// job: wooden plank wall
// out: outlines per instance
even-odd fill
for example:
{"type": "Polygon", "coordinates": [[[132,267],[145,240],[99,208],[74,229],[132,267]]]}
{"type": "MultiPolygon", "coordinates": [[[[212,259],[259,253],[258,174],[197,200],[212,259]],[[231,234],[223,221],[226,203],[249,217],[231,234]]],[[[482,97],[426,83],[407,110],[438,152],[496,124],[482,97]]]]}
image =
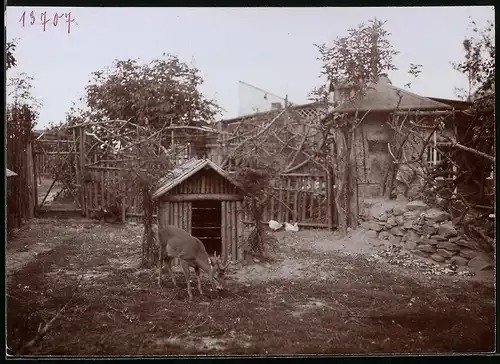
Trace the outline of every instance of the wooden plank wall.
{"type": "Polygon", "coordinates": [[[231,255],[233,260],[234,258],[239,260],[243,258],[243,251],[241,248],[241,244],[243,240],[244,227],[243,220],[241,213],[242,211],[242,201],[221,201],[222,213],[221,231],[222,249],[222,253],[226,256],[231,255]]]}

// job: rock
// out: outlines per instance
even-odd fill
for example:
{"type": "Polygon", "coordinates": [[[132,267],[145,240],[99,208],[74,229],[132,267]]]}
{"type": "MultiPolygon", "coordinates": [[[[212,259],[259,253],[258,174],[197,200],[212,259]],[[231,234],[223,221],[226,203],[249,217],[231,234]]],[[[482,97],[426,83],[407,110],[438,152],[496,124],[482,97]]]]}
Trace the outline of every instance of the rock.
{"type": "Polygon", "coordinates": [[[392,211],[392,204],[388,203],[388,201],[385,201],[381,202],[380,201],[373,203],[369,208],[369,215],[374,219],[382,221],[386,221],[387,219],[387,214],[390,214],[392,211]]]}
{"type": "Polygon", "coordinates": [[[400,245],[401,243],[402,238],[403,237],[399,236],[390,235],[388,239],[391,244],[396,245],[400,245]]]}
{"type": "Polygon", "coordinates": [[[414,225],[414,220],[405,220],[403,226],[406,229],[412,229],[414,225]]]}
{"type": "Polygon", "coordinates": [[[376,216],[374,216],[372,215],[374,219],[378,220],[379,221],[383,222],[387,221],[388,217],[388,215],[384,213],[381,214],[376,216]]]}
{"type": "Polygon", "coordinates": [[[391,235],[393,235],[386,231],[381,231],[378,236],[379,240],[389,240],[391,235]]]}
{"type": "MultiPolygon", "coordinates": [[[[454,236],[456,237],[451,237],[447,240],[454,243],[455,243],[461,239],[459,236],[454,236]]],[[[444,240],[445,240],[447,239],[440,237],[444,240]]]]}
{"type": "MultiPolygon", "coordinates": [[[[432,235],[431,238],[432,239],[439,241],[448,241],[448,239],[445,238],[438,235],[432,235]]],[[[451,239],[449,240],[450,242],[451,240],[451,239]]]]}
{"type": "Polygon", "coordinates": [[[436,253],[436,247],[429,244],[419,244],[417,248],[418,250],[431,254],[436,253]]]}
{"type": "Polygon", "coordinates": [[[363,222],[361,225],[362,228],[369,230],[373,230],[377,232],[382,230],[383,228],[383,226],[376,222],[370,221],[368,222],[363,222]]]}
{"type": "Polygon", "coordinates": [[[376,231],[372,230],[368,230],[365,234],[365,236],[369,238],[373,238],[376,239],[378,235],[378,233],[376,231]]]}
{"type": "Polygon", "coordinates": [[[387,220],[387,224],[391,226],[389,227],[394,227],[398,225],[397,221],[396,223],[396,218],[394,216],[390,216],[387,220]]]}
{"type": "Polygon", "coordinates": [[[393,211],[393,215],[398,216],[403,215],[406,211],[406,209],[404,207],[400,206],[394,206],[393,211]]]}
{"type": "Polygon", "coordinates": [[[390,232],[390,233],[396,236],[402,237],[404,234],[402,230],[398,227],[394,227],[388,231],[390,232]]]}
{"type": "Polygon", "coordinates": [[[432,208],[425,212],[424,217],[424,218],[432,223],[439,223],[447,220],[451,217],[450,216],[449,214],[441,210],[434,208],[432,208]]]}
{"type": "Polygon", "coordinates": [[[472,269],[476,271],[494,270],[493,262],[490,260],[486,258],[481,256],[477,256],[469,261],[467,266],[472,269]]]}
{"type": "Polygon", "coordinates": [[[440,248],[445,249],[449,251],[453,251],[455,252],[460,250],[460,249],[458,245],[448,241],[441,241],[437,244],[437,248],[440,248]]]}
{"type": "Polygon", "coordinates": [[[417,242],[413,241],[405,241],[403,245],[405,249],[409,250],[413,250],[416,249],[417,245],[417,242]]]}
{"type": "Polygon", "coordinates": [[[445,258],[450,258],[456,254],[456,252],[454,252],[444,249],[437,249],[437,254],[438,254],[445,258]]]}
{"type": "Polygon", "coordinates": [[[440,225],[438,229],[438,234],[443,237],[446,238],[453,237],[458,235],[458,233],[455,228],[451,223],[445,223],[441,225],[440,225]]]}
{"type": "Polygon", "coordinates": [[[444,262],[445,260],[445,258],[440,255],[436,254],[432,254],[434,255],[431,255],[431,259],[432,259],[437,262],[444,262]]]}
{"type": "Polygon", "coordinates": [[[422,231],[427,235],[435,235],[438,230],[439,229],[433,226],[424,225],[422,228],[422,231]]]}
{"type": "Polygon", "coordinates": [[[417,256],[419,256],[425,258],[429,258],[429,255],[431,255],[427,253],[419,250],[415,250],[414,252],[413,250],[413,254],[417,256]]]}
{"type": "Polygon", "coordinates": [[[406,234],[405,234],[407,241],[411,241],[418,242],[420,241],[420,235],[418,235],[415,231],[411,230],[408,230],[406,234]]]}
{"type": "Polygon", "coordinates": [[[479,251],[468,249],[461,249],[460,252],[460,256],[464,257],[465,258],[472,259],[479,256],[484,256],[484,253],[483,253],[479,251]]]}
{"type": "Polygon", "coordinates": [[[420,200],[414,200],[416,201],[412,201],[407,204],[406,207],[409,211],[421,211],[426,210],[429,208],[427,204],[420,200]]]}
{"type": "Polygon", "coordinates": [[[419,217],[419,212],[413,211],[408,211],[404,213],[403,216],[405,220],[410,220],[415,219],[419,217]]]}
{"type": "Polygon", "coordinates": [[[474,250],[479,251],[480,249],[477,243],[463,239],[461,239],[456,241],[456,244],[459,246],[467,248],[471,250],[474,250]]]}
{"type": "Polygon", "coordinates": [[[469,261],[469,259],[464,258],[460,256],[454,256],[450,258],[450,262],[455,264],[458,266],[462,266],[460,267],[466,266],[469,261]]]}
{"type": "Polygon", "coordinates": [[[431,226],[431,227],[434,226],[435,222],[431,220],[424,220],[424,225],[431,226]]]}
{"type": "Polygon", "coordinates": [[[379,201],[375,199],[366,199],[364,200],[363,201],[363,205],[362,205],[365,209],[369,209],[379,201]]]}
{"type": "Polygon", "coordinates": [[[427,244],[434,246],[438,245],[438,241],[434,239],[425,237],[424,237],[421,239],[422,243],[427,244]]]}
{"type": "Polygon", "coordinates": [[[403,216],[400,215],[395,217],[396,222],[398,225],[402,225],[404,224],[404,220],[403,216]]]}

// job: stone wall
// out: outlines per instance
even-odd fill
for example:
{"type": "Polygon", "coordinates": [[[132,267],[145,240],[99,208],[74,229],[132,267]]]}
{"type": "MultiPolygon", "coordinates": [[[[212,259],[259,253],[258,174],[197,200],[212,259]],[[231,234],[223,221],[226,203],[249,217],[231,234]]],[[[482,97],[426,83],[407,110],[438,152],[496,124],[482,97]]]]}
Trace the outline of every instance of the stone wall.
{"type": "Polygon", "coordinates": [[[373,238],[378,238],[383,244],[400,246],[418,256],[431,259],[439,263],[447,264],[451,263],[462,267],[466,266],[476,271],[493,269],[493,259],[479,249],[478,245],[459,232],[451,222],[449,214],[441,210],[427,206],[424,202],[418,201],[367,199],[363,203],[360,213],[361,227],[368,230],[367,235],[373,238]]]}

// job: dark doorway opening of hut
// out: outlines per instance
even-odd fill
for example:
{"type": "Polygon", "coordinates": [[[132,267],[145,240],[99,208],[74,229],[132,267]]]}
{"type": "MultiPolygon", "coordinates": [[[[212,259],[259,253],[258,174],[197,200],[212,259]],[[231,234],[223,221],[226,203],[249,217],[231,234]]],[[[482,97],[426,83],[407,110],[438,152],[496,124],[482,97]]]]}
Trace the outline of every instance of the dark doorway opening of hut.
{"type": "Polygon", "coordinates": [[[219,256],[222,250],[221,229],[221,214],[222,210],[220,201],[212,200],[208,200],[204,201],[192,201],[192,235],[196,237],[202,241],[209,255],[213,255],[215,251],[219,256]]]}

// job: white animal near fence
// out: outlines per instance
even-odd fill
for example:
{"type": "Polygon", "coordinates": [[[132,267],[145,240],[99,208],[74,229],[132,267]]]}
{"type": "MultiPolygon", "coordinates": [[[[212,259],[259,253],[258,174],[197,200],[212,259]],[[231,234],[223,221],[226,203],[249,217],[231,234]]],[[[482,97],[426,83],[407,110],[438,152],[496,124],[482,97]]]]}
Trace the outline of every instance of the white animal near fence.
{"type": "Polygon", "coordinates": [[[182,229],[174,226],[166,226],[161,228],[154,227],[154,231],[159,248],[159,263],[158,284],[161,288],[161,281],[163,266],[165,261],[174,286],[178,286],[172,271],[172,261],[175,257],[179,259],[186,279],[189,299],[192,300],[193,296],[191,290],[189,267],[194,267],[199,294],[203,295],[200,278],[200,269],[207,273],[214,289],[219,290],[224,289],[224,274],[226,270],[231,263],[231,256],[227,257],[226,261],[222,262],[215,252],[213,257],[209,256],[203,244],[198,238],[194,237],[182,229]]]}

